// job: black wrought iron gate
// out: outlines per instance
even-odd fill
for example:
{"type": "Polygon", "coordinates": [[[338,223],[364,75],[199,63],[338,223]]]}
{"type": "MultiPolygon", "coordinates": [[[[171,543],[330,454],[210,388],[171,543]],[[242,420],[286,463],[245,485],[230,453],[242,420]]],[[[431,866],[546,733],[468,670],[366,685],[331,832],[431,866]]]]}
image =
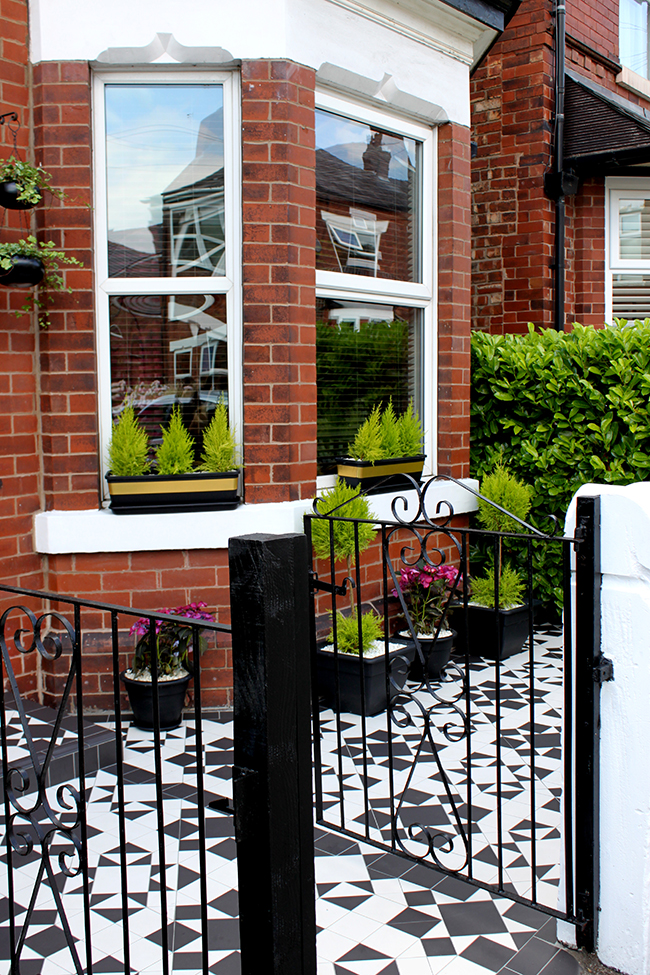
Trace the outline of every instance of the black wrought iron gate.
{"type": "Polygon", "coordinates": [[[575,536],[549,534],[521,521],[514,531],[488,532],[469,527],[446,501],[429,502],[439,484],[452,478],[435,478],[412,494],[409,509],[397,498],[389,521],[345,518],[345,507],[325,513],[316,502],[305,529],[322,557],[311,566],[316,816],[322,825],[575,924],[579,944],[593,950],[597,897],[598,683],[611,676],[599,650],[598,499],[579,498],[575,536]],[[341,651],[351,635],[363,640],[364,612],[384,617],[384,632],[370,660],[341,651]],[[492,565],[493,608],[475,607],[471,595],[470,554],[473,569],[492,565]],[[546,606],[538,600],[540,566],[553,565],[565,612],[554,617],[546,582],[546,606]],[[415,597],[436,590],[440,607],[429,639],[420,637],[414,617],[424,615],[415,597]],[[515,566],[524,579],[524,607],[503,609],[506,566],[515,566]],[[445,655],[448,630],[453,630],[455,649],[445,655]],[[572,561],[576,612],[572,616],[572,561]]]}

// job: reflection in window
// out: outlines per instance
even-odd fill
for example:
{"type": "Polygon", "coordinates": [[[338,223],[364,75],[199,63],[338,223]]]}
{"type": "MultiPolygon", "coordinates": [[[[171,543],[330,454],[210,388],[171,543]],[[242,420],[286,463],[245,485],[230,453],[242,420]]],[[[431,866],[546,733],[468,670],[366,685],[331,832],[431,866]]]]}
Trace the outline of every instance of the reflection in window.
{"type": "Polygon", "coordinates": [[[627,260],[645,260],[650,259],[650,200],[646,200],[638,199],[621,199],[619,205],[619,258],[627,260]]]}
{"type": "Polygon", "coordinates": [[[316,111],[317,269],[405,281],[421,281],[419,235],[417,213],[420,144],[414,140],[324,111],[316,111]]]}
{"type": "Polygon", "coordinates": [[[203,433],[218,403],[228,403],[227,339],[225,295],[183,295],[175,296],[143,295],[139,296],[115,296],[110,299],[111,370],[112,415],[115,420],[127,405],[134,406],[136,415],[146,428],[154,447],[161,441],[161,424],[166,424],[175,405],[179,403],[185,426],[195,439],[196,460],[200,460],[203,433]]]}
{"type": "Polygon", "coordinates": [[[648,48],[650,33],[648,28],[650,15],[650,6],[647,0],[620,0],[619,13],[619,55],[621,63],[643,77],[647,78],[649,65],[648,48]]]}
{"type": "Polygon", "coordinates": [[[105,88],[108,219],[109,271],[110,277],[175,277],[224,275],[225,271],[223,90],[221,85],[138,85],[108,84],[105,88]]]}
{"type": "Polygon", "coordinates": [[[421,312],[416,309],[373,304],[369,302],[340,301],[319,299],[317,303],[318,474],[326,474],[335,470],[335,458],[348,454],[348,446],[359,426],[377,404],[387,405],[391,398],[396,411],[404,411],[412,399],[416,411],[422,417],[422,331],[421,312]]]}

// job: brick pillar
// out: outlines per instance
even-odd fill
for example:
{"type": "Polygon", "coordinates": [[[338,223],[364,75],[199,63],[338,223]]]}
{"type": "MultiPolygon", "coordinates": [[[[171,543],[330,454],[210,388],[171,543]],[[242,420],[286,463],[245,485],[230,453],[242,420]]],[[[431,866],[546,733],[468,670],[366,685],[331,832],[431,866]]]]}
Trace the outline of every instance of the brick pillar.
{"type": "Polygon", "coordinates": [[[316,459],[315,274],[315,160],[314,137],[314,70],[290,62],[261,60],[242,63],[244,374],[245,501],[250,502],[292,500],[312,496],[315,489],[316,459]]]}
{"type": "Polygon", "coordinates": [[[554,238],[554,204],[544,196],[543,175],[551,163],[552,136],[550,122],[554,98],[553,81],[554,61],[550,3],[546,0],[527,0],[520,8],[504,34],[472,77],[472,136],[479,150],[472,166],[473,196],[473,327],[496,333],[526,331],[528,321],[548,326],[553,324],[552,270],[554,238]]]}
{"type": "Polygon", "coordinates": [[[90,75],[87,63],[45,62],[34,67],[34,132],[36,157],[53,176],[53,184],[65,192],[66,200],[49,199],[37,212],[38,237],[43,240],[53,240],[65,253],[82,261],[85,268],[67,268],[62,272],[73,293],[57,292],[49,309],[50,326],[40,331],[44,490],[46,508],[69,509],[98,507],[98,469],[97,382],[93,302],[91,137],[90,122],[90,75]]]}
{"type": "Polygon", "coordinates": [[[450,123],[439,127],[438,245],[438,472],[465,478],[469,473],[471,272],[470,181],[470,137],[468,128],[450,123]]]}
{"type": "Polygon", "coordinates": [[[575,228],[575,286],[576,296],[574,308],[567,308],[567,318],[585,325],[602,326],[605,320],[605,182],[603,177],[596,177],[585,180],[572,204],[575,228]]]}

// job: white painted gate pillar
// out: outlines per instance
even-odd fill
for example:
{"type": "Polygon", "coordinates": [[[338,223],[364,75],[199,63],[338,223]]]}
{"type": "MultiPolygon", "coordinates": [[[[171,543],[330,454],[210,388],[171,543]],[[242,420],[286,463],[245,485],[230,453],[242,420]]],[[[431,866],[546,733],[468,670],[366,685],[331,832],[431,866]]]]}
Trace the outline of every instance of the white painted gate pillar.
{"type": "MultiPolygon", "coordinates": [[[[650,482],[620,487],[605,485],[584,485],[577,495],[601,496],[601,653],[613,661],[614,680],[601,685],[600,782],[600,909],[597,924],[597,955],[603,963],[630,975],[650,975],[650,482]]],[[[567,515],[566,534],[575,533],[575,497],[567,515]]]]}

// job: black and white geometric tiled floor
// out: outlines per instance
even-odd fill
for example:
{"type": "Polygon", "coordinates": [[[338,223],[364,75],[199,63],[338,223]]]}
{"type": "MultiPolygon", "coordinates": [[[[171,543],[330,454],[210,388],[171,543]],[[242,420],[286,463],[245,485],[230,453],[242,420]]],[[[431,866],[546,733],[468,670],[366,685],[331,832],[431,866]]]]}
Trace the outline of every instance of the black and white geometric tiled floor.
{"type": "MultiPolygon", "coordinates": [[[[315,839],[319,975],[485,975],[489,972],[522,975],[573,975],[579,970],[575,957],[555,944],[555,922],[543,914],[471,886],[459,880],[353,839],[317,828],[315,839]]],[[[189,723],[163,736],[164,818],[169,920],[170,970],[185,975],[201,971],[197,808],[195,803],[194,730],[189,723]]],[[[161,972],[160,879],[152,735],[129,728],[125,736],[125,784],[131,969],[139,974],[156,975],[161,972]]],[[[88,779],[88,805],[93,971],[107,975],[123,971],[117,779],[113,768],[101,769],[88,779]]],[[[206,809],[209,952],[210,971],[218,975],[239,973],[235,845],[230,817],[206,809]]],[[[49,888],[42,884],[22,954],[21,975],[60,975],[75,972],[49,888]]],[[[229,794],[232,757],[230,721],[203,721],[207,799],[229,794]]],[[[535,653],[549,689],[540,694],[535,720],[541,735],[558,733],[553,704],[558,675],[553,640],[544,638],[535,653]]],[[[517,702],[517,687],[526,666],[522,654],[502,670],[514,694],[506,696],[513,716],[507,727],[513,753],[526,751],[525,721],[517,702]]],[[[63,905],[85,969],[83,898],[80,877],[61,882],[63,905]]],[[[32,853],[14,874],[19,929],[37,876],[39,860],[32,853]]],[[[548,788],[539,799],[556,798],[557,742],[551,737],[541,746],[539,778],[548,788]]],[[[490,789],[486,775],[481,794],[481,835],[489,840],[490,789]]],[[[477,665],[471,682],[490,700],[490,668],[477,665]]],[[[513,776],[507,779],[514,803],[525,788],[518,789],[517,766],[512,756],[505,761],[513,776]]],[[[6,898],[2,903],[1,956],[8,959],[6,898]]],[[[557,811],[549,807],[545,842],[557,824],[557,811]]],[[[346,796],[358,793],[351,765],[346,796]]],[[[420,792],[432,778],[429,770],[413,788],[420,792]]],[[[523,842],[521,833],[509,828],[508,843],[523,842]]],[[[518,853],[508,867],[514,883],[517,879],[518,853]]],[[[490,759],[488,733],[480,750],[490,759]]],[[[463,767],[451,771],[462,786],[463,767]]],[[[453,749],[444,760],[449,769],[453,764],[453,749]]],[[[547,869],[544,882],[554,889],[547,869]]],[[[56,809],[56,788],[49,792],[56,809]]],[[[516,825],[523,831],[524,811],[516,825]]],[[[381,796],[375,795],[378,817],[381,796]]],[[[0,882],[7,890],[4,870],[0,882]]]]}

